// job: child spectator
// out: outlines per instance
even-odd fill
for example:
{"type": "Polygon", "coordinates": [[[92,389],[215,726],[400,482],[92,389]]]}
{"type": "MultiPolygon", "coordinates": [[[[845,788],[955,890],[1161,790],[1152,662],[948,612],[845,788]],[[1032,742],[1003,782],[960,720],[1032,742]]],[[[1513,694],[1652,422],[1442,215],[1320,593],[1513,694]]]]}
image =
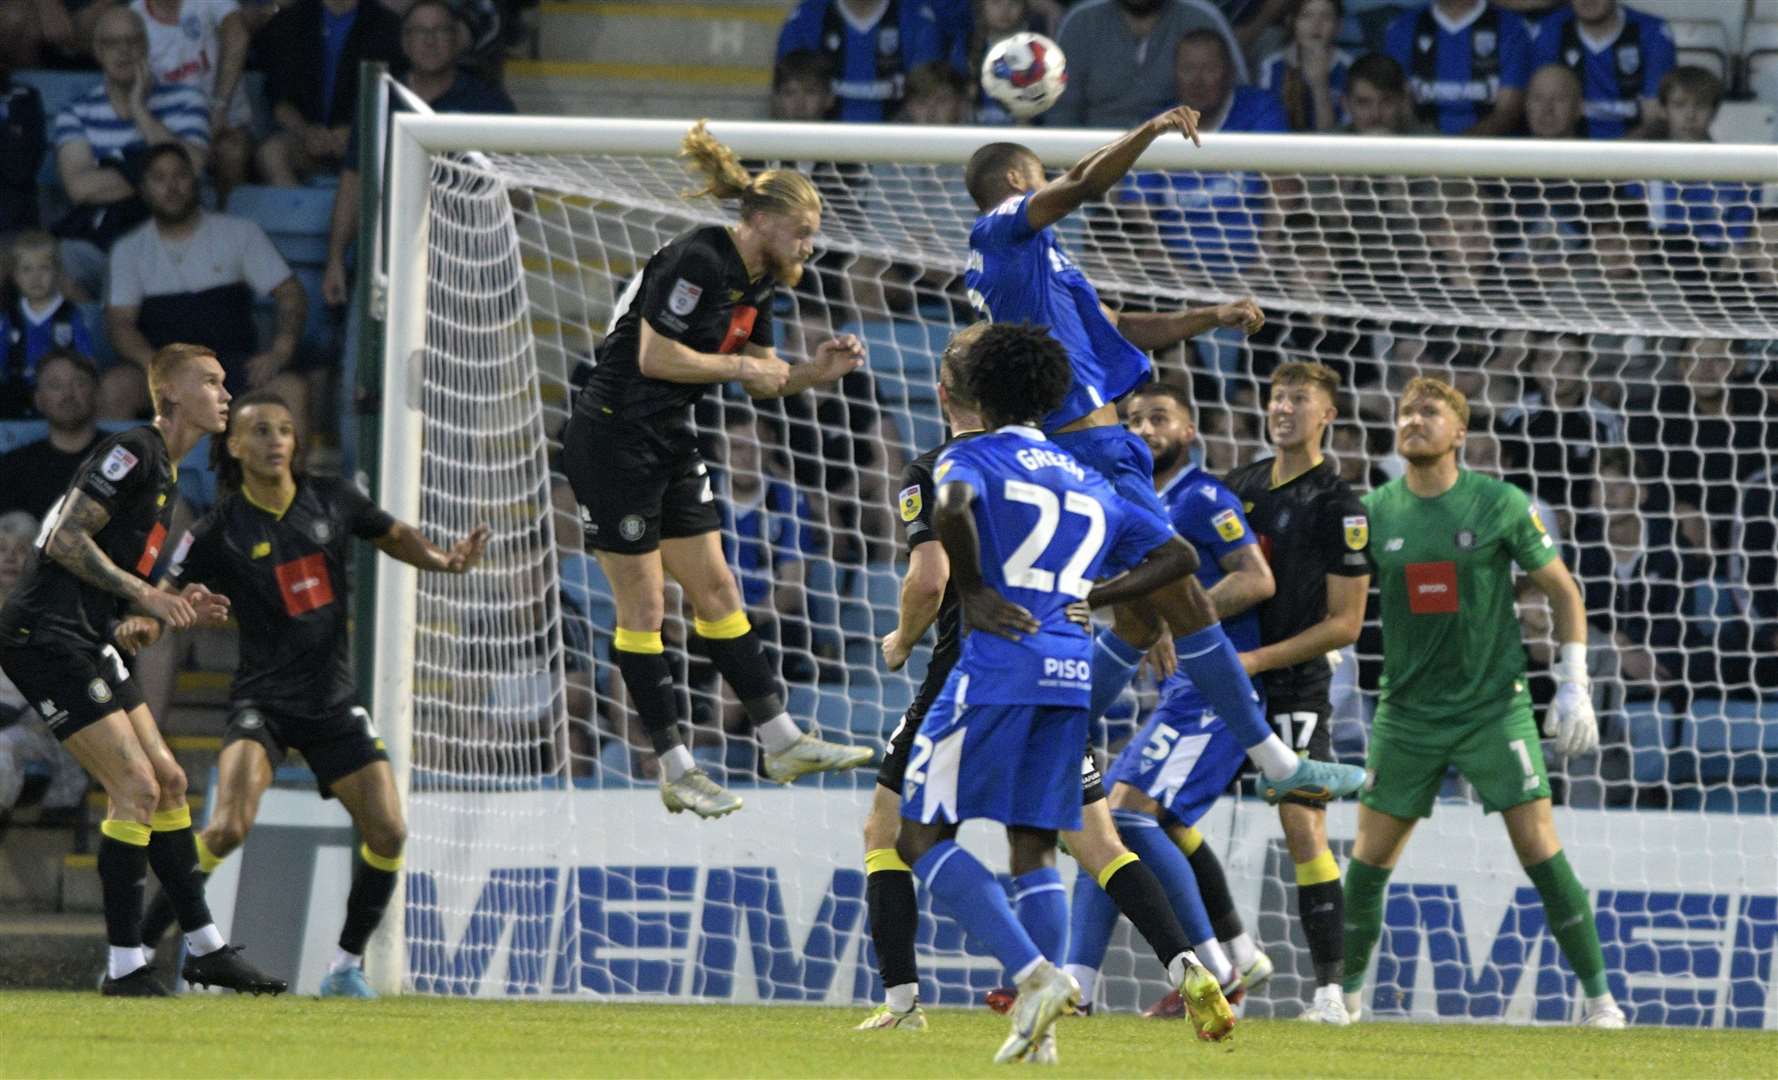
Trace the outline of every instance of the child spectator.
{"type": "Polygon", "coordinates": [[[830,57],[838,74],[833,86],[838,102],[838,119],[849,122],[878,122],[892,117],[904,94],[906,73],[926,62],[939,60],[960,64],[964,59],[960,42],[953,57],[946,54],[947,43],[930,5],[911,3],[879,3],[872,0],[801,0],[780,31],[776,54],[780,59],[798,50],[812,50],[830,57]]]}
{"type": "Polygon", "coordinates": [[[1298,0],[1288,20],[1292,43],[1268,56],[1261,64],[1260,85],[1281,98],[1292,131],[1328,132],[1349,121],[1344,99],[1353,56],[1333,44],[1344,14],[1342,0],[1298,0]]]}
{"type": "Polygon", "coordinates": [[[10,247],[9,261],[12,268],[4,307],[0,312],[0,420],[33,417],[32,396],[40,361],[52,350],[70,348],[84,355],[92,355],[92,340],[76,306],[64,298],[59,289],[61,273],[55,238],[45,231],[33,230],[21,234],[10,247]]]}
{"type": "Polygon", "coordinates": [[[769,116],[776,121],[797,122],[812,122],[832,119],[836,101],[833,87],[834,65],[830,56],[813,50],[796,50],[780,57],[774,64],[769,116]]]}
{"type": "MultiPolygon", "coordinates": [[[[1647,227],[1658,239],[1672,269],[1681,274],[1699,269],[1701,257],[1710,260],[1751,236],[1759,191],[1755,185],[1737,181],[1682,181],[1656,180],[1624,186],[1629,201],[1646,201],[1647,227]]],[[[1660,83],[1659,98],[1664,121],[1656,126],[1658,136],[1674,142],[1710,142],[1710,130],[1724,94],[1723,82],[1705,68],[1688,65],[1675,68],[1660,83]]]]}
{"type": "Polygon", "coordinates": [[[251,136],[252,112],[242,79],[249,45],[249,30],[235,0],[131,0],[130,7],[142,17],[148,34],[148,67],[157,82],[191,86],[202,92],[210,104],[211,164],[222,202],[232,188],[247,181],[252,153],[251,136]]]}
{"type": "Polygon", "coordinates": [[[935,61],[920,66],[909,73],[902,108],[897,118],[902,123],[937,125],[955,125],[971,123],[970,82],[946,62],[935,61]]]}
{"type": "Polygon", "coordinates": [[[1350,117],[1340,131],[1363,135],[1401,135],[1430,133],[1428,129],[1418,123],[1414,115],[1410,90],[1405,72],[1395,60],[1381,53],[1368,53],[1353,62],[1348,71],[1344,106],[1350,117]]]}

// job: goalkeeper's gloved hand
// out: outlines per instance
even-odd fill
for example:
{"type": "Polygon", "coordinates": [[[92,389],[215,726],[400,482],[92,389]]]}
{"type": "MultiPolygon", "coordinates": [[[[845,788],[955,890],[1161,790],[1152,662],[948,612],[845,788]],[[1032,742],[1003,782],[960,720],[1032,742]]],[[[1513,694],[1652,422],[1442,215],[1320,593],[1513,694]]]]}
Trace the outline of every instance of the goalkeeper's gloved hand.
{"type": "Polygon", "coordinates": [[[1599,737],[1598,724],[1590,693],[1590,680],[1586,668],[1586,646],[1582,643],[1566,643],[1561,646],[1561,658],[1555,669],[1560,684],[1545,726],[1554,729],[1546,732],[1554,737],[1557,751],[1566,758],[1588,753],[1597,748],[1599,737]]]}

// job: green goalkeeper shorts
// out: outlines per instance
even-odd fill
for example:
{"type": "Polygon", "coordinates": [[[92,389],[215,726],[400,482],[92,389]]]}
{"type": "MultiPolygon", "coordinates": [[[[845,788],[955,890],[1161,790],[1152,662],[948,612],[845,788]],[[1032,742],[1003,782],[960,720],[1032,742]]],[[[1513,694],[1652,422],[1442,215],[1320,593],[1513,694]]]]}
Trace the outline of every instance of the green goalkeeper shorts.
{"type": "Polygon", "coordinates": [[[1551,795],[1538,729],[1528,702],[1514,701],[1488,714],[1433,723],[1390,717],[1386,708],[1378,708],[1366,761],[1373,778],[1361,797],[1362,805],[1397,818],[1414,819],[1430,816],[1448,766],[1453,766],[1478,790],[1485,812],[1493,813],[1551,795]]]}

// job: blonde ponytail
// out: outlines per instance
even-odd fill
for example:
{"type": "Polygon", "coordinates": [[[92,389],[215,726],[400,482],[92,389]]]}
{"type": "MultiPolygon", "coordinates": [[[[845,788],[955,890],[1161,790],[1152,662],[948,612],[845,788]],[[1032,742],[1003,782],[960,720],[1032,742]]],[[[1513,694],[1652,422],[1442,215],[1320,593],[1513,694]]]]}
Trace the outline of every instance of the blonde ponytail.
{"type": "Polygon", "coordinates": [[[683,193],[688,200],[708,196],[721,200],[739,199],[742,218],[756,211],[778,214],[809,210],[821,213],[822,201],[813,184],[802,174],[792,169],[770,169],[756,175],[749,173],[729,147],[715,139],[707,130],[707,121],[699,120],[687,133],[682,142],[681,157],[689,160],[691,169],[704,176],[705,187],[683,193]]]}

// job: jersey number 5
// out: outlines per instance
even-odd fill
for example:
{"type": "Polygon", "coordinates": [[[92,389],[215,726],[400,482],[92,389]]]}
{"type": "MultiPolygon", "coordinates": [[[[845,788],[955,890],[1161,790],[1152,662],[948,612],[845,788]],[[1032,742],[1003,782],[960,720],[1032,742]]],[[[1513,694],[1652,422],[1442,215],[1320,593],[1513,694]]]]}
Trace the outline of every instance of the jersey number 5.
{"type": "Polygon", "coordinates": [[[1041,592],[1059,592],[1080,599],[1086,597],[1092,586],[1084,576],[1104,542],[1106,527],[1103,507],[1097,500],[1082,492],[1068,490],[1061,499],[1050,489],[1022,481],[1005,480],[1003,492],[1006,501],[1035,506],[1038,510],[1038,518],[1032,530],[1003,563],[1003,573],[1007,586],[1041,592]],[[1047,550],[1054,537],[1063,511],[1087,518],[1087,530],[1070,558],[1058,573],[1036,567],[1035,563],[1047,550]]]}

